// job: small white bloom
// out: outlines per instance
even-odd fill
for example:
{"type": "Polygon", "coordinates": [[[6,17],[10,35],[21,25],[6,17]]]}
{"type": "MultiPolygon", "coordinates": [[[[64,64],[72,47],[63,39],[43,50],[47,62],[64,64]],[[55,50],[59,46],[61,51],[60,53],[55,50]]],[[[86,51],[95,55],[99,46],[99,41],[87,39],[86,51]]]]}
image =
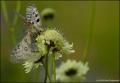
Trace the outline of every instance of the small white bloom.
{"type": "Polygon", "coordinates": [[[63,64],[58,68],[57,68],[56,72],[57,76],[56,79],[59,80],[63,82],[79,82],[84,79],[86,78],[84,77],[85,75],[88,71],[89,70],[88,63],[84,63],[80,61],[78,62],[74,60],[73,61],[69,60],[65,63],[61,63],[63,64]]]}
{"type": "Polygon", "coordinates": [[[30,71],[35,69],[39,67],[39,66],[43,64],[40,62],[36,63],[36,61],[37,61],[43,56],[38,56],[37,52],[36,55],[30,56],[32,57],[26,60],[25,61],[23,64],[23,65],[25,69],[25,73],[29,73],[30,71]]]}
{"type": "Polygon", "coordinates": [[[40,63],[36,63],[29,61],[25,61],[25,63],[23,65],[25,69],[25,73],[29,73],[30,71],[39,67],[39,65],[42,65],[40,63]]]}

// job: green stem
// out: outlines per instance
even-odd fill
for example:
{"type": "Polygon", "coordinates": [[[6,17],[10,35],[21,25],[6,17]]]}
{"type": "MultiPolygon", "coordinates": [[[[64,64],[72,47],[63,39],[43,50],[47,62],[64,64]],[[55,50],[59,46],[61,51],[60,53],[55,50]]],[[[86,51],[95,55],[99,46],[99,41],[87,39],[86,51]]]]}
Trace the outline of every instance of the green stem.
{"type": "MultiPolygon", "coordinates": [[[[49,77],[48,72],[48,58],[50,47],[48,45],[48,51],[45,57],[45,76],[44,83],[48,82],[47,81],[47,75],[49,77]]],[[[49,78],[49,79],[50,79],[51,78],[49,78]]]]}
{"type": "Polygon", "coordinates": [[[44,57],[46,57],[45,60],[45,76],[44,83],[48,82],[47,81],[48,71],[48,54],[44,57]]]}
{"type": "MultiPolygon", "coordinates": [[[[48,71],[48,77],[51,83],[51,79],[48,71]]],[[[45,66],[44,62],[42,62],[43,64],[44,69],[46,70],[46,66],[45,66]]]]}
{"type": "Polygon", "coordinates": [[[50,76],[51,68],[51,57],[47,57],[49,58],[48,61],[48,76],[50,83],[52,81],[50,76]]]}
{"type": "Polygon", "coordinates": [[[55,55],[53,55],[53,64],[54,76],[54,82],[56,82],[56,66],[55,55]]]}
{"type": "Polygon", "coordinates": [[[5,1],[2,0],[1,2],[1,6],[3,11],[4,18],[7,24],[8,24],[9,20],[8,16],[7,9],[5,1]]]}
{"type": "Polygon", "coordinates": [[[83,61],[85,62],[88,58],[88,51],[90,50],[90,46],[92,42],[93,31],[95,19],[96,9],[96,2],[94,0],[92,3],[92,15],[90,21],[90,26],[89,31],[88,38],[85,49],[84,48],[83,57],[83,61]]]}
{"type": "Polygon", "coordinates": [[[50,82],[51,82],[51,80],[49,72],[48,73],[48,77],[50,82]]]}
{"type": "MultiPolygon", "coordinates": [[[[10,29],[12,41],[13,44],[15,44],[16,40],[15,30],[14,27],[11,27],[10,29]]],[[[21,2],[19,1],[17,1],[16,10],[14,11],[19,12],[21,7],[21,2]]],[[[12,26],[15,26],[16,25],[18,16],[16,15],[15,14],[13,21],[12,26]]]]}
{"type": "MultiPolygon", "coordinates": [[[[21,8],[21,1],[17,1],[16,10],[15,11],[19,13],[19,12],[21,8]]],[[[17,20],[18,16],[16,15],[15,15],[13,20],[13,24],[14,26],[17,22],[17,20]]]]}

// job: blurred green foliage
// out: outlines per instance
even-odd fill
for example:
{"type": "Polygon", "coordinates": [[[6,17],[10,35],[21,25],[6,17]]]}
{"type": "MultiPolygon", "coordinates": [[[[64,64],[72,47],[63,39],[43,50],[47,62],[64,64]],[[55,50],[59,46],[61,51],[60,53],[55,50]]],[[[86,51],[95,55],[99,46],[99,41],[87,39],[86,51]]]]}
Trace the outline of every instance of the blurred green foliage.
{"type": "MultiPolygon", "coordinates": [[[[25,74],[23,68],[20,64],[15,64],[11,63],[10,59],[10,55],[11,51],[24,35],[25,29],[26,31],[24,24],[21,19],[15,16],[15,12],[13,11],[17,11],[19,12],[23,15],[25,15],[25,11],[26,7],[29,3],[31,3],[35,4],[39,11],[40,12],[45,8],[53,8],[56,12],[56,17],[53,23],[64,35],[67,40],[74,43],[74,49],[76,50],[75,54],[71,55],[67,58],[79,60],[82,56],[88,39],[89,30],[90,26],[92,7],[92,1],[4,1],[2,2],[1,3],[1,25],[0,30],[1,28],[1,55],[0,59],[1,63],[1,82],[38,82],[40,77],[39,76],[39,69],[28,74],[25,74]]],[[[90,46],[90,50],[88,51],[90,70],[87,77],[86,81],[95,81],[99,79],[105,79],[118,80],[119,78],[119,1],[96,1],[96,10],[94,27],[93,29],[92,42],[90,46]]],[[[65,59],[67,57],[63,57],[65,61],[65,59]]]]}

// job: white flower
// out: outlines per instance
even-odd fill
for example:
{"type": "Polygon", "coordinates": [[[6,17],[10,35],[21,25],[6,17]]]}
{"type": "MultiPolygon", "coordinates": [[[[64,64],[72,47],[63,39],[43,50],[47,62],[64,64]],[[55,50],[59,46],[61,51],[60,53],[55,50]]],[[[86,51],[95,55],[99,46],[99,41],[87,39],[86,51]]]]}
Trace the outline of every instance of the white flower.
{"type": "Polygon", "coordinates": [[[43,58],[41,57],[43,56],[38,56],[36,52],[35,55],[31,56],[29,59],[25,60],[25,63],[24,61],[23,65],[25,69],[25,73],[29,73],[30,71],[35,69],[39,67],[41,64],[42,66],[42,62],[38,61],[40,62],[35,62],[37,61],[43,58]]]}
{"type": "Polygon", "coordinates": [[[52,30],[48,29],[45,31],[40,35],[36,38],[37,42],[38,50],[39,48],[39,53],[44,56],[45,55],[48,53],[49,50],[49,55],[55,55],[56,60],[57,59],[63,55],[69,54],[74,52],[73,48],[72,50],[73,44],[69,44],[60,33],[59,34],[56,30],[52,30]]]}
{"type": "Polygon", "coordinates": [[[73,61],[69,60],[65,63],[61,63],[63,64],[58,68],[57,68],[56,72],[57,76],[56,74],[56,79],[61,81],[64,82],[79,82],[84,79],[86,78],[84,77],[85,75],[88,71],[89,70],[88,63],[84,63],[80,61],[78,62],[74,60],[73,61]]]}

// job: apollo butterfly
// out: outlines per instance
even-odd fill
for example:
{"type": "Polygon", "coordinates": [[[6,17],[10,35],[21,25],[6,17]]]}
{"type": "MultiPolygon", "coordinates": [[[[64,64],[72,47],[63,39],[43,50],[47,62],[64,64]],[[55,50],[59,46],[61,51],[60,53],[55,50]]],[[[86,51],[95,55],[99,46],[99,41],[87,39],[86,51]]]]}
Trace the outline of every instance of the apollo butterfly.
{"type": "Polygon", "coordinates": [[[36,36],[40,34],[43,29],[41,27],[42,25],[40,15],[37,9],[34,5],[29,5],[26,9],[26,17],[23,17],[23,16],[19,14],[20,18],[21,16],[27,24],[29,24],[28,28],[29,27],[30,27],[27,33],[24,38],[23,38],[21,42],[19,42],[13,50],[11,55],[12,61],[18,62],[21,61],[28,59],[32,57],[34,53],[38,51],[37,47],[35,41],[36,43],[35,38],[38,37],[36,36]]]}

